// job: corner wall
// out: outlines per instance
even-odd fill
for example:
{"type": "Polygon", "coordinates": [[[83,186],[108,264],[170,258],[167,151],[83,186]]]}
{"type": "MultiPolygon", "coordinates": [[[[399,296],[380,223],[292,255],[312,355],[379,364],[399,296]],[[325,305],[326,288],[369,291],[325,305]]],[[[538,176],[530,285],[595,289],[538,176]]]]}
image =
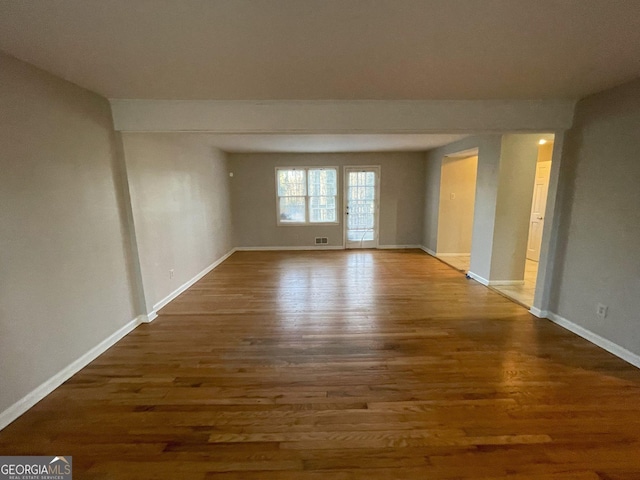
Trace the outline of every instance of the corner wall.
{"type": "Polygon", "coordinates": [[[130,255],[124,203],[109,102],[101,97],[0,52],[0,172],[0,269],[2,276],[0,293],[0,429],[76,371],[71,368],[105,342],[130,328],[137,314],[134,282],[129,263],[130,255]]]}
{"type": "Polygon", "coordinates": [[[621,86],[586,98],[577,103],[574,126],[567,134],[560,173],[560,223],[557,239],[557,250],[550,303],[551,316],[561,321],[566,320],[634,354],[640,362],[640,208],[640,135],[640,79],[621,86]],[[598,302],[608,306],[608,315],[604,320],[595,315],[598,302]]]}
{"type": "Polygon", "coordinates": [[[122,133],[122,139],[125,155],[135,230],[139,252],[141,273],[148,313],[153,315],[188,283],[228,254],[233,249],[228,167],[226,154],[210,146],[203,137],[196,134],[122,133]]]}

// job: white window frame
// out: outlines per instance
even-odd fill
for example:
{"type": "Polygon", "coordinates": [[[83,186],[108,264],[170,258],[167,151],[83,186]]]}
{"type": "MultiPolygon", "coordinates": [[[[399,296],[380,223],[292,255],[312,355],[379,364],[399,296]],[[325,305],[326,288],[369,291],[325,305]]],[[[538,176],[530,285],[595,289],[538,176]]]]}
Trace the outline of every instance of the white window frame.
{"type": "Polygon", "coordinates": [[[339,217],[340,207],[339,203],[340,201],[340,172],[338,167],[330,166],[311,166],[307,167],[283,166],[275,167],[275,189],[276,211],[277,226],[295,226],[293,227],[306,226],[339,225],[340,221],[340,215],[339,217]],[[280,197],[278,193],[278,171],[296,170],[305,170],[306,189],[305,202],[305,222],[285,222],[281,221],[280,203],[280,197]],[[336,187],[335,202],[336,208],[335,217],[335,221],[331,222],[310,222],[310,211],[311,205],[309,191],[309,170],[334,170],[336,174],[336,187]]]}

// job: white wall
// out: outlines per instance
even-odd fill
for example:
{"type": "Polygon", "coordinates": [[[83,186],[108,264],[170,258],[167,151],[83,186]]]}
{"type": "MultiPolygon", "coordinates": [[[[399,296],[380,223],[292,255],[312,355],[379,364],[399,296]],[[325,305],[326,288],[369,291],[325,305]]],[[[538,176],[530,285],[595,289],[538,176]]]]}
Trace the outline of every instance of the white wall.
{"type": "Polygon", "coordinates": [[[491,137],[483,137],[484,142],[480,144],[477,175],[473,233],[473,241],[472,245],[469,271],[478,277],[488,281],[490,277],[493,248],[496,213],[496,205],[498,193],[500,165],[500,157],[502,145],[502,138],[499,134],[491,137]]]}
{"type": "Polygon", "coordinates": [[[472,156],[464,158],[446,158],[442,160],[441,178],[437,251],[438,254],[470,254],[471,250],[477,167],[478,156],[472,156]]]}
{"type": "Polygon", "coordinates": [[[159,308],[159,303],[227,253],[233,248],[229,182],[226,154],[210,146],[202,136],[187,134],[137,134],[127,133],[122,135],[141,270],[148,313],[159,308]],[[172,279],[169,270],[174,270],[172,279]]]}
{"type": "Polygon", "coordinates": [[[422,153],[290,154],[230,154],[230,169],[234,174],[232,181],[232,203],[235,232],[235,242],[238,247],[314,247],[314,237],[321,236],[328,237],[328,246],[343,246],[342,205],[338,205],[340,224],[333,226],[276,226],[275,166],[334,166],[339,168],[339,192],[343,190],[342,167],[346,165],[381,165],[380,208],[380,230],[379,245],[386,246],[421,245],[424,167],[422,153]]]}
{"type": "Polygon", "coordinates": [[[0,294],[0,414],[133,320],[136,315],[133,275],[127,263],[130,257],[125,210],[117,167],[116,147],[109,104],[105,99],[10,57],[0,53],[0,222],[0,270],[2,277],[0,294]]]}
{"type": "Polygon", "coordinates": [[[630,83],[581,100],[576,107],[575,126],[568,132],[560,173],[560,225],[557,237],[557,252],[551,296],[550,311],[640,356],[640,79],[630,83]],[[595,314],[598,302],[609,306],[608,318],[602,320],[595,314]]]}
{"type": "Polygon", "coordinates": [[[541,136],[534,134],[505,134],[502,139],[502,143],[498,183],[491,263],[491,268],[488,279],[492,282],[499,281],[522,281],[524,277],[527,241],[530,222],[530,214],[538,151],[538,141],[541,136]]]}

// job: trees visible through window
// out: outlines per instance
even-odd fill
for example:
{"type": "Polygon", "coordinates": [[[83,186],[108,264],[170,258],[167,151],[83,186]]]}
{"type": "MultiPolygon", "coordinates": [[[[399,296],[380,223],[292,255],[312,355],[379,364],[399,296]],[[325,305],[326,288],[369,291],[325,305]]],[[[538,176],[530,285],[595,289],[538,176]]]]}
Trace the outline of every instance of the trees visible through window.
{"type": "Polygon", "coordinates": [[[278,220],[279,224],[302,224],[337,223],[337,210],[336,206],[337,188],[337,168],[278,168],[276,172],[278,220]]]}

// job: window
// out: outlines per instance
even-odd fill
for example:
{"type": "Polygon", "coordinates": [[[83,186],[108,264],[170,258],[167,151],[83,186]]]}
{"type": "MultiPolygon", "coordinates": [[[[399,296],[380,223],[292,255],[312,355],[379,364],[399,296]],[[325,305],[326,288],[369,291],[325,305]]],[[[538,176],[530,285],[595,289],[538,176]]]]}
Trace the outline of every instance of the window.
{"type": "Polygon", "coordinates": [[[278,221],[279,225],[291,225],[329,223],[337,223],[337,210],[336,206],[337,186],[337,168],[279,168],[276,169],[278,221]]]}

